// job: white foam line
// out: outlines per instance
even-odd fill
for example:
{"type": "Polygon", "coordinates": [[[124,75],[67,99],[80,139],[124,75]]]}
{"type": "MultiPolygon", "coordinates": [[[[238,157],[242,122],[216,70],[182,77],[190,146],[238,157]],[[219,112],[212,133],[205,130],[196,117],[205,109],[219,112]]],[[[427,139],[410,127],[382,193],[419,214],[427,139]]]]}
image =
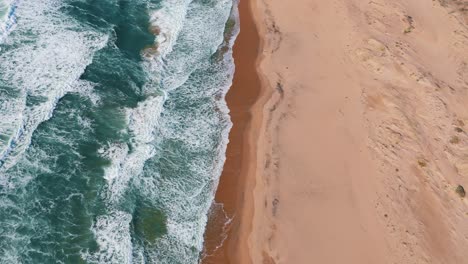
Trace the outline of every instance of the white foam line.
{"type": "MultiPolygon", "coordinates": [[[[16,16],[15,11],[19,2],[19,0],[11,0],[7,1],[3,0],[3,4],[1,1],[0,4],[0,13],[2,10],[6,13],[4,17],[0,17],[0,44],[2,43],[7,36],[14,28],[16,24],[16,16]]],[[[1,52],[1,47],[0,50],[1,52]]]]}
{"type": "Polygon", "coordinates": [[[125,191],[131,178],[137,176],[142,172],[144,164],[148,159],[154,156],[154,148],[151,144],[154,139],[154,133],[157,126],[159,117],[162,111],[163,99],[161,96],[152,96],[139,103],[135,109],[127,109],[128,118],[128,125],[129,131],[133,136],[131,141],[132,149],[131,153],[129,147],[125,144],[114,144],[109,146],[105,149],[100,150],[103,156],[111,160],[112,164],[105,171],[105,178],[108,184],[108,198],[110,203],[114,204],[118,202],[125,191]]]}
{"type": "Polygon", "coordinates": [[[120,211],[116,211],[108,215],[99,216],[93,226],[92,230],[97,240],[99,246],[99,250],[98,254],[92,254],[89,252],[82,252],[82,258],[91,263],[122,263],[120,264],[132,263],[132,242],[130,234],[130,225],[132,218],[130,214],[120,211]]]}
{"type": "MultiPolygon", "coordinates": [[[[222,89],[222,99],[216,103],[225,121],[228,122],[221,136],[221,144],[219,144],[217,150],[218,158],[215,163],[210,174],[215,182],[214,188],[210,189],[210,199],[199,201],[201,193],[205,186],[197,186],[199,189],[189,194],[172,183],[168,183],[171,189],[162,189],[159,192],[168,195],[161,197],[163,202],[169,207],[164,210],[168,215],[168,222],[167,224],[168,232],[163,239],[159,240],[157,247],[160,251],[166,251],[179,252],[176,254],[183,254],[183,249],[194,247],[200,252],[203,247],[203,236],[207,221],[207,213],[214,199],[214,195],[217,187],[226,156],[226,149],[228,141],[228,135],[232,124],[228,115],[229,111],[224,98],[232,83],[232,79],[228,79],[222,89]],[[174,197],[181,197],[181,200],[174,200],[174,197]],[[194,221],[193,216],[200,217],[194,221]],[[185,207],[185,205],[190,206],[190,208],[185,207]]],[[[231,18],[236,19],[236,26],[229,44],[231,48],[239,31],[237,5],[233,7],[231,18]]],[[[232,64],[232,50],[224,54],[224,64],[232,64]]],[[[147,188],[155,188],[154,192],[158,192],[158,187],[150,185],[148,181],[144,183],[147,188]]],[[[160,252],[151,252],[156,259],[163,258],[160,252]]],[[[190,141],[190,137],[187,137],[185,133],[183,137],[178,139],[185,141],[190,141]]],[[[234,67],[230,67],[228,72],[231,77],[233,77],[234,67]]],[[[191,32],[196,32],[196,34],[203,34],[201,30],[190,29],[191,32]]],[[[220,45],[223,40],[222,34],[217,40],[220,45]]],[[[174,136],[170,129],[165,135],[170,135],[174,136]]],[[[214,43],[211,41],[202,41],[203,44],[210,43],[214,43]]],[[[191,71],[187,71],[187,75],[191,75],[191,71]]],[[[194,64],[184,62],[190,66],[194,64]]],[[[191,128],[197,129],[195,126],[191,128]]],[[[194,53],[198,55],[201,53],[194,53]]]]}
{"type": "MultiPolygon", "coordinates": [[[[152,24],[160,28],[160,54],[144,61],[144,65],[151,78],[144,89],[149,94],[154,93],[155,86],[163,81],[165,96],[150,96],[134,109],[126,109],[129,131],[132,136],[130,144],[132,152],[127,144],[115,143],[101,149],[98,153],[111,160],[111,165],[104,171],[108,187],[106,197],[109,203],[108,208],[115,208],[128,186],[131,179],[142,174],[145,162],[155,155],[154,143],[156,130],[165,130],[159,120],[166,97],[171,90],[181,87],[196,68],[205,67],[200,61],[207,61],[224,40],[223,29],[211,30],[230,13],[220,15],[215,13],[221,11],[210,6],[210,14],[197,14],[201,17],[186,17],[191,8],[200,8],[200,6],[189,7],[190,1],[174,1],[164,1],[162,9],[152,13],[152,24]],[[192,45],[193,53],[187,54],[175,54],[177,46],[182,39],[192,45]],[[216,44],[207,48],[206,44],[216,44]]],[[[152,248],[146,248],[149,258],[158,263],[165,263],[167,256],[160,255],[170,251],[185,255],[182,251],[195,248],[200,252],[203,246],[203,235],[207,220],[207,214],[214,197],[215,188],[211,189],[207,201],[202,192],[211,181],[200,181],[205,183],[189,193],[183,191],[175,182],[167,183],[171,190],[159,190],[160,186],[155,186],[153,182],[141,179],[145,185],[141,191],[156,193],[159,200],[166,207],[168,233],[152,248]]],[[[229,112],[224,97],[232,83],[232,79],[225,81],[225,87],[222,87],[222,100],[218,101],[217,106],[227,124],[221,136],[221,141],[216,150],[218,157],[214,166],[192,167],[196,170],[212,167],[210,175],[217,186],[225,159],[229,131],[232,125],[228,114],[229,112]]],[[[97,231],[103,229],[109,232],[130,232],[126,227],[114,230],[97,225],[93,229],[99,241],[113,241],[104,245],[101,252],[92,258],[97,259],[119,251],[120,246],[115,239],[106,239],[117,235],[97,231]]],[[[189,144],[201,147],[202,142],[196,142],[203,139],[187,137],[190,131],[180,139],[189,144]]],[[[232,50],[224,54],[226,64],[232,64],[232,50]]],[[[111,221],[123,221],[110,216],[106,222],[109,227],[117,224],[111,221]]],[[[216,2],[218,9],[225,8],[230,0],[216,2]]],[[[182,256],[181,262],[194,262],[191,256],[182,256]]],[[[202,128],[195,126],[190,129],[209,129],[211,123],[207,123],[202,128]]],[[[109,262],[130,263],[119,259],[110,258],[109,262]]],[[[237,18],[237,8],[235,5],[232,10],[234,18],[237,18]]],[[[228,75],[232,77],[235,68],[228,68],[228,75]]],[[[134,248],[138,257],[143,249],[134,248]]],[[[239,31],[236,26],[233,39],[239,31]]],[[[206,175],[206,170],[199,175],[206,175]]],[[[231,48],[234,40],[229,43],[231,48]]],[[[114,210],[111,215],[117,214],[114,210]]]]}
{"type": "Polygon", "coordinates": [[[223,215],[226,220],[223,224],[221,236],[222,238],[220,242],[213,250],[209,255],[207,252],[204,252],[204,255],[201,256],[200,263],[206,258],[214,255],[224,244],[224,243],[228,237],[228,233],[232,226],[231,224],[235,217],[229,218],[225,210],[224,209],[224,204],[213,202],[213,205],[210,210],[213,210],[209,213],[214,213],[214,214],[218,213],[214,210],[219,207],[223,215]]]}
{"type": "MultiPolygon", "coordinates": [[[[213,173],[215,181],[210,200],[210,207],[206,207],[205,214],[208,215],[211,204],[217,204],[215,200],[215,196],[226,159],[226,153],[229,140],[229,134],[233,124],[229,115],[230,111],[225,98],[227,93],[232,85],[232,80],[231,78],[223,90],[222,100],[217,104],[221,112],[226,115],[229,121],[229,125],[222,134],[222,138],[221,143],[218,149],[218,159],[217,166],[215,166],[213,173]]],[[[230,19],[234,19],[235,23],[232,36],[229,40],[229,51],[224,55],[226,60],[232,60],[233,66],[230,70],[230,76],[233,76],[235,71],[235,65],[232,59],[232,48],[236,39],[240,32],[240,23],[238,7],[239,0],[233,0],[233,5],[230,19]]],[[[228,234],[232,222],[235,217],[229,218],[224,210],[224,205],[220,204],[221,208],[227,219],[223,226],[222,242],[216,246],[212,254],[214,254],[218,249],[222,247],[228,236],[228,234]]],[[[207,218],[203,229],[205,232],[208,218],[207,218]]]]}
{"type": "Polygon", "coordinates": [[[16,10],[19,21],[16,34],[11,35],[8,42],[18,47],[10,48],[0,54],[0,68],[2,81],[10,87],[16,88],[20,97],[11,96],[5,100],[9,106],[5,111],[15,117],[14,121],[0,120],[0,134],[9,136],[9,141],[0,151],[3,162],[0,166],[0,172],[4,171],[13,166],[29,146],[33,133],[41,123],[51,118],[58,100],[68,93],[80,87],[76,83],[86,68],[92,61],[94,53],[105,46],[108,40],[108,36],[82,28],[77,24],[60,14],[60,4],[52,0],[38,0],[34,1],[22,1],[16,10]],[[42,102],[35,105],[27,105],[27,97],[41,98],[42,102]]]}
{"type": "Polygon", "coordinates": [[[130,214],[114,210],[115,206],[120,200],[126,189],[131,178],[137,176],[142,172],[144,164],[148,159],[154,156],[154,147],[150,144],[154,139],[154,131],[157,127],[158,120],[162,110],[163,97],[159,96],[151,96],[139,103],[135,109],[127,109],[127,116],[129,132],[133,135],[131,153],[127,144],[113,144],[105,148],[98,150],[101,155],[112,161],[111,165],[105,169],[105,178],[107,182],[107,189],[106,196],[108,203],[108,207],[112,212],[108,215],[100,216],[97,221],[96,225],[92,228],[101,250],[96,254],[88,254],[84,256],[90,261],[97,263],[132,263],[132,245],[130,231],[130,224],[132,217],[130,214]]]}
{"type": "MultiPolygon", "coordinates": [[[[203,225],[198,235],[201,241],[199,243],[199,251],[202,251],[204,240],[204,233],[208,219],[207,217],[209,209],[214,201],[216,191],[226,158],[226,152],[229,141],[229,133],[232,127],[232,123],[229,114],[230,111],[226,103],[225,97],[232,84],[232,78],[235,68],[234,63],[232,60],[232,48],[237,37],[240,31],[239,23],[238,2],[237,0],[233,0],[233,5],[230,18],[235,20],[235,25],[233,31],[233,35],[230,40],[229,45],[229,51],[224,56],[224,61],[232,61],[233,65],[230,69],[230,78],[223,89],[222,100],[217,101],[217,105],[221,112],[229,122],[228,125],[223,132],[221,142],[218,146],[218,159],[215,163],[212,173],[214,180],[214,187],[212,190],[211,196],[205,205],[204,212],[203,225]]],[[[224,227],[229,228],[231,219],[230,218],[224,227]]],[[[223,241],[224,244],[225,237],[223,241]]]]}
{"type": "Polygon", "coordinates": [[[175,44],[180,32],[183,28],[189,6],[192,0],[166,0],[162,2],[162,8],[156,10],[150,13],[150,23],[159,29],[159,34],[156,41],[158,45],[159,57],[163,59],[171,52],[175,44]]]}
{"type": "Polygon", "coordinates": [[[215,188],[213,190],[212,201],[214,201],[215,194],[223,168],[226,158],[226,154],[227,146],[229,142],[229,134],[233,124],[230,117],[230,110],[228,106],[225,98],[227,93],[231,87],[233,82],[232,78],[235,72],[235,64],[233,58],[233,53],[232,48],[240,32],[240,21],[239,17],[238,4],[239,0],[233,0],[233,5],[231,14],[230,19],[235,19],[235,25],[233,31],[233,35],[229,41],[229,52],[224,54],[225,60],[232,60],[232,65],[233,65],[230,69],[230,74],[231,78],[226,85],[223,90],[222,99],[217,104],[221,112],[226,116],[229,121],[229,126],[222,135],[222,142],[219,147],[218,150],[220,161],[215,169],[214,174],[217,180],[215,184],[215,188]]]}

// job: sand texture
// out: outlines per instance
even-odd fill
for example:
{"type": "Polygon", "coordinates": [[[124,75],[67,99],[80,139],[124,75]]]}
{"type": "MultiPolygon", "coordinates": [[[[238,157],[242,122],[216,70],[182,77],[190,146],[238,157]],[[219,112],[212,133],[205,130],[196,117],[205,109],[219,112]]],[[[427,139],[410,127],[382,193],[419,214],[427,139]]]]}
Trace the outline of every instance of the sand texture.
{"type": "Polygon", "coordinates": [[[242,246],[236,247],[236,254],[245,258],[233,263],[281,264],[332,263],[365,264],[388,263],[403,264],[436,263],[459,264],[468,263],[468,202],[458,186],[468,187],[468,34],[466,1],[400,0],[387,1],[335,0],[326,1],[312,0],[258,0],[250,2],[263,44],[258,69],[265,91],[262,98],[268,101],[263,104],[256,146],[255,172],[246,179],[247,183],[241,213],[244,217],[236,231],[240,245],[247,243],[247,254],[242,246]]]}
{"type": "Polygon", "coordinates": [[[232,85],[226,97],[233,126],[230,132],[226,156],[226,160],[215,197],[215,204],[212,209],[205,234],[205,249],[202,256],[202,263],[207,264],[219,263],[227,264],[250,263],[250,258],[247,241],[251,229],[253,206],[253,186],[255,182],[256,156],[257,146],[256,142],[262,121],[263,106],[268,98],[269,89],[261,85],[260,76],[257,72],[257,64],[260,47],[260,37],[253,19],[249,0],[242,0],[239,4],[240,22],[241,29],[233,48],[233,52],[236,68],[232,85]],[[219,209],[222,204],[222,210],[219,209]]]}

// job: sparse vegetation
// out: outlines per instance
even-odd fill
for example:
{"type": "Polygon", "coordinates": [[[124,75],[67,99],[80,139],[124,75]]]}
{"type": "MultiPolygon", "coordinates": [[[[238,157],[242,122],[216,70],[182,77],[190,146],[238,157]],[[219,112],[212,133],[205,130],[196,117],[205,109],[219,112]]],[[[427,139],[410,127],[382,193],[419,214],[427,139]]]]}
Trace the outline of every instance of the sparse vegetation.
{"type": "Polygon", "coordinates": [[[427,167],[427,161],[423,159],[419,159],[418,161],[418,165],[423,168],[423,167],[427,167]]]}
{"type": "Polygon", "coordinates": [[[457,136],[452,136],[449,142],[452,144],[456,144],[460,143],[460,138],[457,136]]]}
{"type": "Polygon", "coordinates": [[[458,185],[455,191],[456,191],[457,194],[462,198],[464,198],[466,196],[466,192],[463,186],[462,185],[458,185]]]}
{"type": "Polygon", "coordinates": [[[414,27],[411,26],[409,27],[404,30],[404,34],[406,34],[410,33],[413,29],[414,27]]]}
{"type": "Polygon", "coordinates": [[[282,96],[284,95],[284,91],[283,86],[281,82],[277,82],[276,90],[277,88],[277,90],[280,94],[282,96]]]}
{"type": "Polygon", "coordinates": [[[407,21],[409,25],[408,26],[404,31],[404,34],[409,34],[407,33],[413,32],[411,31],[415,28],[413,24],[414,22],[413,18],[410,16],[406,16],[406,21],[407,21]]]}
{"type": "Polygon", "coordinates": [[[458,127],[457,126],[454,130],[459,133],[462,133],[464,130],[462,128],[458,127]]]}

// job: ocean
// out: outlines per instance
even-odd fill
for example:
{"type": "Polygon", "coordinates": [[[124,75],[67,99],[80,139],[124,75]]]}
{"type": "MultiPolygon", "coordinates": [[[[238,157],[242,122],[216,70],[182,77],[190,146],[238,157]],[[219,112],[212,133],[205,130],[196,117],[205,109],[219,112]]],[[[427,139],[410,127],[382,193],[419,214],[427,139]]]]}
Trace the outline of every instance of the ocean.
{"type": "Polygon", "coordinates": [[[203,235],[224,161],[228,135],[231,125],[225,95],[231,85],[234,69],[232,46],[239,30],[236,0],[0,0],[0,263],[10,264],[21,263],[198,263],[203,249],[203,235]]]}

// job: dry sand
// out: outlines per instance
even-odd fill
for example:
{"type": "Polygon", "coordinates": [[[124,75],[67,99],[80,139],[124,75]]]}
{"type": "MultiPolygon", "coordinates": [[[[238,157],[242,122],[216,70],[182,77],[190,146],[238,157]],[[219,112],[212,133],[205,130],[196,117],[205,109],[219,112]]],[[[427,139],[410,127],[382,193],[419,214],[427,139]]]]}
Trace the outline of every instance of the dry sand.
{"type": "MultiPolygon", "coordinates": [[[[225,256],[210,263],[271,264],[345,263],[354,264],[376,263],[414,264],[425,263],[468,264],[468,201],[455,191],[458,185],[468,187],[468,48],[467,1],[445,0],[389,0],[326,0],[251,0],[250,5],[259,31],[262,48],[258,69],[263,87],[256,103],[250,110],[252,119],[244,130],[245,134],[239,175],[241,183],[234,187],[238,194],[233,205],[235,215],[230,234],[220,252],[225,256]]],[[[241,23],[241,31],[249,26],[241,23]]]]}

